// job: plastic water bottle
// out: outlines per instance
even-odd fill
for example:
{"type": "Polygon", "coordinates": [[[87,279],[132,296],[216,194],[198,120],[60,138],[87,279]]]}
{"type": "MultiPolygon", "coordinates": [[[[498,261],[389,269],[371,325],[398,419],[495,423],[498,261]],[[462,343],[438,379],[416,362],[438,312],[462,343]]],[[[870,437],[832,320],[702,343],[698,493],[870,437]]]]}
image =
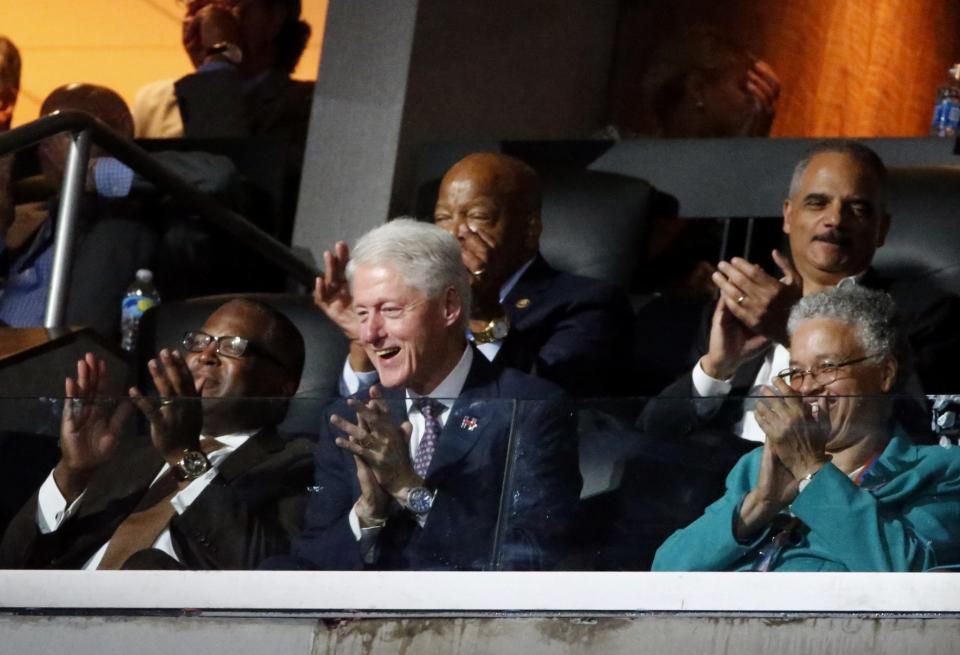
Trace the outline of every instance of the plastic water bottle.
{"type": "Polygon", "coordinates": [[[930,132],[930,136],[949,137],[956,137],[960,123],[960,64],[955,64],[949,70],[946,82],[938,88],[930,132]]]}
{"type": "Polygon", "coordinates": [[[127,352],[131,352],[136,348],[139,323],[144,312],[160,302],[160,297],[153,283],[153,273],[147,269],[140,269],[136,272],[135,279],[128,288],[122,302],[121,313],[121,348],[127,352]]]}

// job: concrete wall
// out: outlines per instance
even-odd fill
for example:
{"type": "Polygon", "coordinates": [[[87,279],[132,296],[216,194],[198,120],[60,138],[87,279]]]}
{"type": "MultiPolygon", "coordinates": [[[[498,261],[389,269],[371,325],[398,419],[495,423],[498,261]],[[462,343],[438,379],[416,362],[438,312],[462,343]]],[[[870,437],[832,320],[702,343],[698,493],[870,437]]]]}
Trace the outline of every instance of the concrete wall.
{"type": "Polygon", "coordinates": [[[523,653],[527,655],[560,655],[669,653],[675,655],[774,653],[781,655],[820,653],[870,653],[874,655],[913,653],[952,655],[956,652],[960,618],[923,618],[735,616],[632,616],[592,618],[406,618],[319,620],[314,618],[220,617],[87,617],[77,616],[21,617],[0,615],[0,652],[12,654],[68,652],[72,655],[100,655],[104,653],[136,653],[140,655],[167,655],[171,652],[242,655],[260,653],[282,653],[286,655],[368,655],[373,654],[470,655],[523,653]]]}

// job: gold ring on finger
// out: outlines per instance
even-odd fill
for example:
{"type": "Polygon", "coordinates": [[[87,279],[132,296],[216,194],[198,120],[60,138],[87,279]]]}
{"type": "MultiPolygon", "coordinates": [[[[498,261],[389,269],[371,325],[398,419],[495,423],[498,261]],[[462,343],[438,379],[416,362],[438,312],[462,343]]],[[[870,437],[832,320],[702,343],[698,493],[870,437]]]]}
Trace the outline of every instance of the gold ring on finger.
{"type": "Polygon", "coordinates": [[[163,407],[174,404],[174,399],[168,398],[160,400],[160,406],[163,407]]]}
{"type": "Polygon", "coordinates": [[[471,272],[472,276],[478,279],[485,273],[485,269],[484,268],[480,268],[480,269],[471,272]]]}
{"type": "Polygon", "coordinates": [[[743,294],[741,294],[736,300],[737,305],[742,305],[746,298],[747,297],[743,294]]]}

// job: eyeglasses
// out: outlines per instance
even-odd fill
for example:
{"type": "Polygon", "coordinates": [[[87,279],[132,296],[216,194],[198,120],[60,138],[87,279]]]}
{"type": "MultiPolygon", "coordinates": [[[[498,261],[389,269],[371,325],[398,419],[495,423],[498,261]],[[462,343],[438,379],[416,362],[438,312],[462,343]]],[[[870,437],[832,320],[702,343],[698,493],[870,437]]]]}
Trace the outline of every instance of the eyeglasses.
{"type": "Polygon", "coordinates": [[[802,386],[805,378],[809,375],[818,387],[826,387],[838,379],[840,369],[857,364],[882,355],[882,353],[875,353],[848,360],[835,364],[828,363],[805,370],[795,368],[785,369],[775,375],[793,389],[797,389],[802,386]]]}
{"type": "Polygon", "coordinates": [[[262,348],[258,347],[248,339],[242,337],[225,335],[221,336],[214,336],[201,331],[189,331],[184,334],[181,342],[184,349],[190,352],[200,353],[207,349],[212,343],[216,343],[216,352],[227,357],[241,358],[249,354],[258,354],[263,355],[275,361],[279,361],[262,348]]]}

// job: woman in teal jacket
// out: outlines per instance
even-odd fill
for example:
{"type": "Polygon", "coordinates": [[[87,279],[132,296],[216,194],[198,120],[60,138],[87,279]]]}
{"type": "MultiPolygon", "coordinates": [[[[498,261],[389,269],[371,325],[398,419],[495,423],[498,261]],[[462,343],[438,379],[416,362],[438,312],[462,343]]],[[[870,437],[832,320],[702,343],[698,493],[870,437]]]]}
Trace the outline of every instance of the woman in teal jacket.
{"type": "Polygon", "coordinates": [[[781,373],[757,404],[756,417],[767,438],[763,447],[744,456],[727,477],[727,492],[694,523],[671,536],[657,552],[653,570],[748,571],[917,571],[960,563],[960,448],[920,447],[891,427],[889,393],[897,373],[895,309],[889,295],[853,286],[806,296],[792,309],[789,323],[791,367],[781,373]]]}

